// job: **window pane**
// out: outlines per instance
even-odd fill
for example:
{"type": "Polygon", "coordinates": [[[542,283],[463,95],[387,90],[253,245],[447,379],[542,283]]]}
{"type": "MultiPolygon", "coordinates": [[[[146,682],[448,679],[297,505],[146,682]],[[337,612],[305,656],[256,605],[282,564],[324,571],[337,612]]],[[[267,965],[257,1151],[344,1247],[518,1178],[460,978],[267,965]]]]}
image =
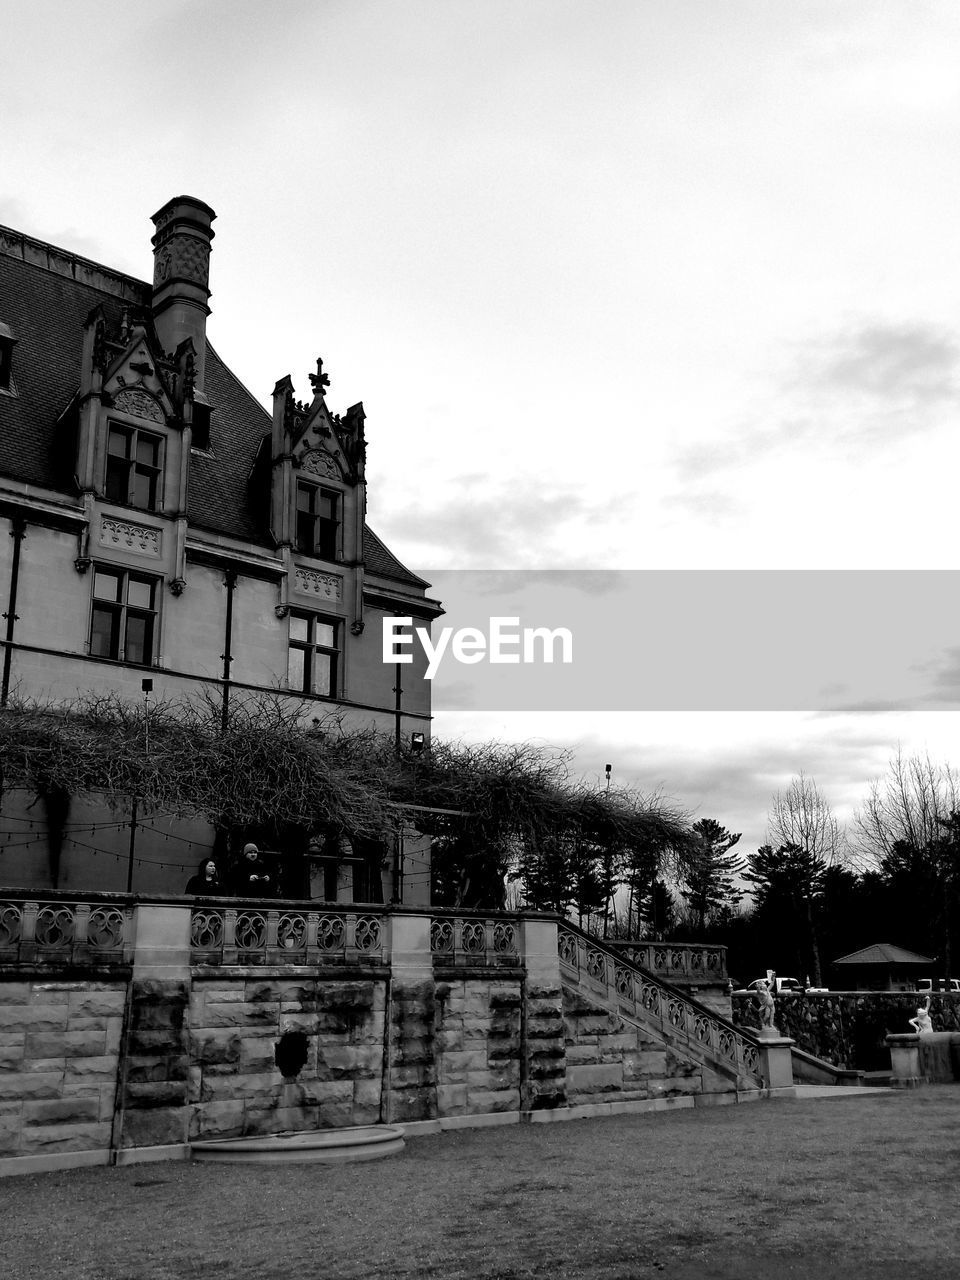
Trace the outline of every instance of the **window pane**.
{"type": "Polygon", "coordinates": [[[136,664],[149,664],[152,659],[153,616],[143,615],[128,611],[127,617],[124,658],[128,662],[136,664]]]}
{"type": "Polygon", "coordinates": [[[317,520],[316,524],[314,553],[320,558],[332,561],[336,559],[337,551],[337,523],[325,520],[317,520]]]}
{"type": "Polygon", "coordinates": [[[307,641],[309,638],[309,630],[310,622],[308,618],[297,614],[291,614],[289,619],[290,631],[290,639],[297,641],[307,641]]]}
{"type": "Polygon", "coordinates": [[[303,649],[291,647],[289,651],[288,666],[288,683],[290,687],[300,690],[305,690],[305,661],[306,655],[303,649]]]}
{"type": "Polygon", "coordinates": [[[335,647],[336,625],[317,620],[315,626],[315,641],[317,645],[331,648],[335,647]]]}
{"type": "Polygon", "coordinates": [[[93,610],[92,618],[90,652],[95,656],[110,658],[119,657],[118,641],[119,629],[119,610],[97,606],[93,610]]]}
{"type": "Polygon", "coordinates": [[[133,504],[144,509],[153,509],[155,505],[156,483],[156,473],[142,470],[138,467],[135,473],[132,500],[133,504]]]}
{"type": "Polygon", "coordinates": [[[296,538],[297,550],[306,554],[313,554],[314,550],[315,526],[315,518],[308,513],[298,512],[297,517],[296,538]]]}
{"type": "Polygon", "coordinates": [[[128,604],[141,608],[148,609],[153,609],[153,599],[154,585],[152,581],[135,578],[131,575],[128,580],[127,595],[128,604]]]}
{"type": "Polygon", "coordinates": [[[94,597],[99,600],[120,601],[121,574],[98,568],[94,574],[94,597]]]}
{"type": "Polygon", "coordinates": [[[137,439],[136,456],[138,463],[153,467],[157,467],[159,444],[159,440],[148,435],[139,434],[137,439]]]}
{"type": "Polygon", "coordinates": [[[109,456],[107,460],[105,494],[108,501],[123,503],[128,502],[129,462],[109,456]]]}
{"type": "Polygon", "coordinates": [[[319,695],[329,696],[333,693],[334,667],[335,659],[330,655],[319,651],[314,654],[314,671],[313,692],[319,695]]]}
{"type": "Polygon", "coordinates": [[[297,510],[301,512],[312,512],[313,508],[313,504],[312,500],[316,490],[311,486],[299,484],[297,487],[297,510]]]}
{"type": "Polygon", "coordinates": [[[112,428],[109,433],[108,442],[108,454],[123,458],[129,457],[130,437],[130,433],[116,428],[112,428]]]}
{"type": "Polygon", "coordinates": [[[322,517],[333,520],[336,519],[337,509],[337,496],[326,491],[322,491],[320,495],[320,499],[317,505],[317,513],[322,517]]]}

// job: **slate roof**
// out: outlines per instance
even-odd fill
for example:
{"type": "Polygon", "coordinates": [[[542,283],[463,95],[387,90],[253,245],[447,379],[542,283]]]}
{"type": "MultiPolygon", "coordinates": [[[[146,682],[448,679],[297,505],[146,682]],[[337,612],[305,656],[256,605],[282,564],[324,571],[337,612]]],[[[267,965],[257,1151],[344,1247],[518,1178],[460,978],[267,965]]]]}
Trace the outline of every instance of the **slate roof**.
{"type": "Polygon", "coordinates": [[[834,965],[865,965],[869,964],[880,965],[931,965],[936,963],[934,958],[928,957],[888,943],[872,945],[833,961],[834,965]]]}
{"type": "MultiPolygon", "coordinates": [[[[0,321],[8,324],[16,339],[13,373],[17,396],[0,395],[0,475],[77,496],[72,483],[73,461],[65,458],[63,427],[56,424],[78,389],[83,325],[92,308],[103,305],[109,328],[118,325],[124,306],[150,307],[151,286],[0,226],[0,321]]],[[[248,481],[258,449],[271,428],[270,415],[228,367],[208,341],[204,392],[212,408],[210,456],[193,452],[188,498],[189,525],[265,547],[272,546],[267,530],[258,521],[248,481]]],[[[366,570],[379,576],[420,588],[428,585],[404,566],[366,525],[363,546],[366,570]]]]}

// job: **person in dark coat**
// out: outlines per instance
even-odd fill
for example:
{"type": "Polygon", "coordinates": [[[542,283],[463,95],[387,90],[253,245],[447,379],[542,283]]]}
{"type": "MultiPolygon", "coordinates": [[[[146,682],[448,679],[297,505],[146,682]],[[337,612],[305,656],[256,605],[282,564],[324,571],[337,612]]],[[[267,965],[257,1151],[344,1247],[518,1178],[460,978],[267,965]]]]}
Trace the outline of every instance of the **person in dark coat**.
{"type": "Polygon", "coordinates": [[[185,889],[185,894],[198,896],[221,895],[227,892],[226,887],[222,882],[216,862],[211,858],[204,858],[200,863],[196,872],[189,880],[185,889]]]}
{"type": "Polygon", "coordinates": [[[277,889],[275,870],[265,858],[255,843],[250,842],[244,845],[240,861],[235,870],[235,879],[234,892],[237,896],[258,897],[274,897],[277,889]]]}

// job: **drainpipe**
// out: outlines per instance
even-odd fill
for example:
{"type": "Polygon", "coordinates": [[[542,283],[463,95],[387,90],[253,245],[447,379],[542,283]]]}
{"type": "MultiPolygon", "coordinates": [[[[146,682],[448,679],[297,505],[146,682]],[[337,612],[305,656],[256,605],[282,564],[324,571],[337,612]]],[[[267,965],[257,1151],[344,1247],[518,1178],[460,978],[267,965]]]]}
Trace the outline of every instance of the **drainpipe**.
{"type": "Polygon", "coordinates": [[[224,652],[221,656],[223,660],[223,687],[221,721],[221,732],[226,733],[229,713],[230,683],[232,656],[233,597],[237,582],[237,573],[233,570],[227,570],[225,574],[225,584],[227,591],[227,605],[226,610],[224,652]]]}
{"type": "Polygon", "coordinates": [[[0,706],[6,706],[9,696],[14,628],[19,616],[16,611],[21,552],[21,548],[26,529],[26,522],[22,516],[16,516],[11,519],[10,535],[14,541],[8,609],[3,615],[6,621],[5,645],[2,678],[2,687],[0,687],[0,706]]]}

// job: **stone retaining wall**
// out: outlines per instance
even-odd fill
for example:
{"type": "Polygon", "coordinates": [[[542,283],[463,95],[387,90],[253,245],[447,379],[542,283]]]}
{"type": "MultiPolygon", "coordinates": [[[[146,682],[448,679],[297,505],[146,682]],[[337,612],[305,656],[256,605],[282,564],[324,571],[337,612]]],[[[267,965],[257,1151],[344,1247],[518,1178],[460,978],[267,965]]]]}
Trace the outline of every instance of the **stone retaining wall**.
{"type": "Polygon", "coordinates": [[[214,964],[191,949],[191,907],[165,903],[138,906],[133,961],[89,977],[48,955],[44,968],[0,967],[0,1171],[125,1160],[133,1153],[184,1154],[191,1140],[379,1123],[404,1123],[512,1113],[518,1116],[604,1102],[636,1102],[729,1091],[732,1086],[668,1048],[656,1034],[595,1006],[561,982],[556,921],[528,918],[511,925],[510,946],[477,955],[431,949],[431,918],[399,913],[386,919],[383,951],[367,958],[347,955],[320,965],[214,964]]]}
{"type": "Polygon", "coordinates": [[[68,980],[45,975],[34,978],[0,978],[0,1159],[85,1150],[108,1152],[112,1142],[119,1062],[126,995],[126,981],[68,980]]]}
{"type": "MultiPolygon", "coordinates": [[[[889,1049],[885,1042],[886,1035],[910,1032],[909,1020],[925,997],[916,993],[890,992],[831,992],[822,994],[781,996],[776,1001],[776,1024],[783,1035],[791,1037],[800,1048],[839,1067],[867,1071],[888,1069],[890,1065],[889,1049]]],[[[930,1010],[935,1029],[939,1031],[960,1031],[960,995],[942,994],[932,996],[930,1010]]],[[[757,1004],[752,996],[733,995],[733,1022],[755,1029],[759,1024],[757,1004]]]]}

